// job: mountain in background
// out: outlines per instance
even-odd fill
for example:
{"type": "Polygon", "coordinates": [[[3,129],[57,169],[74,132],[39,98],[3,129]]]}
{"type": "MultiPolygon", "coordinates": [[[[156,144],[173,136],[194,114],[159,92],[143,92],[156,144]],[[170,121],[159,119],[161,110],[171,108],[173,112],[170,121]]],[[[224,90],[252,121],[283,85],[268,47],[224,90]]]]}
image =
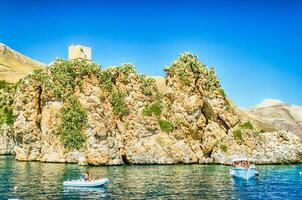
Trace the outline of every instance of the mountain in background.
{"type": "Polygon", "coordinates": [[[44,68],[46,65],[42,63],[32,59],[16,51],[5,45],[0,43],[0,80],[4,80],[11,83],[15,83],[16,82],[27,75],[29,73],[34,70],[44,68]]]}
{"type": "Polygon", "coordinates": [[[263,129],[282,130],[280,129],[291,131],[302,139],[302,107],[297,105],[287,104],[279,100],[273,99],[265,99],[264,101],[250,109],[243,109],[243,112],[258,123],[261,123],[261,126],[265,128],[263,129]]]}

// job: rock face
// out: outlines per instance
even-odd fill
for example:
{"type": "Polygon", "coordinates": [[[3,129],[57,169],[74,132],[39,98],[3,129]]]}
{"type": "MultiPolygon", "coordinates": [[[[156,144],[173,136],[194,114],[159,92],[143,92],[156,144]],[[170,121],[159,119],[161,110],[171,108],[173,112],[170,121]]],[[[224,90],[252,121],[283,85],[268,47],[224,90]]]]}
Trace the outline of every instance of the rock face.
{"type": "Polygon", "coordinates": [[[0,127],[0,155],[6,155],[15,154],[14,150],[15,144],[14,138],[13,131],[11,127],[5,123],[0,127]]]}
{"type": "Polygon", "coordinates": [[[287,132],[263,133],[252,123],[241,118],[237,108],[227,98],[217,78],[213,69],[209,69],[191,54],[183,54],[166,69],[165,90],[159,91],[154,79],[146,77],[137,73],[132,65],[125,64],[118,67],[102,70],[94,64],[82,61],[68,61],[58,60],[50,67],[42,71],[38,71],[28,76],[18,85],[14,98],[14,131],[16,159],[28,161],[33,160],[47,162],[65,162],[95,165],[148,164],[205,163],[213,163],[230,164],[234,155],[243,154],[256,159],[258,163],[288,163],[301,161],[302,146],[300,139],[287,132]]]}
{"type": "Polygon", "coordinates": [[[290,105],[282,102],[280,100],[266,99],[264,101],[252,108],[244,110],[250,117],[256,120],[260,121],[273,129],[278,130],[286,130],[290,131],[295,134],[301,138],[302,138],[302,107],[294,105],[290,105]]]}
{"type": "Polygon", "coordinates": [[[0,155],[3,154],[14,154],[14,148],[15,144],[13,128],[12,129],[13,121],[13,99],[14,89],[12,88],[12,84],[10,84],[4,81],[0,81],[0,155]]]}
{"type": "Polygon", "coordinates": [[[45,67],[45,64],[41,63],[30,58],[17,52],[5,45],[0,43],[0,80],[4,80],[8,82],[14,83],[24,77],[30,72],[37,69],[41,69],[45,67]]]}
{"type": "Polygon", "coordinates": [[[274,163],[285,164],[301,162],[302,157],[301,145],[301,141],[299,137],[292,133],[284,130],[281,131],[261,133],[255,140],[247,141],[243,144],[239,146],[231,145],[231,141],[225,141],[225,143],[230,145],[231,147],[225,155],[220,149],[215,149],[213,157],[214,161],[218,163],[222,163],[227,164],[231,162],[231,158],[235,155],[247,155],[246,152],[249,151],[250,158],[255,161],[256,164],[270,164],[274,163]]]}

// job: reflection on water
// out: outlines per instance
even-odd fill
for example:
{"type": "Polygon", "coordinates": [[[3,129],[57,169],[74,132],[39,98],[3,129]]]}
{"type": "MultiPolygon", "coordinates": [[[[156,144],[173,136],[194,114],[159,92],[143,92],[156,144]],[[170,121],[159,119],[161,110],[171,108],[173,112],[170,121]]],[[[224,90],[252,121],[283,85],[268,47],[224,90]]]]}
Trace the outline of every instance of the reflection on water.
{"type": "Polygon", "coordinates": [[[302,170],[302,165],[272,166],[263,166],[257,167],[260,173],[259,177],[248,180],[235,179],[229,176],[229,167],[217,165],[172,165],[166,166],[152,165],[119,166],[103,167],[80,166],[73,164],[45,163],[33,162],[16,162],[13,157],[5,156],[0,156],[0,199],[16,198],[23,199],[99,199],[103,198],[108,199],[128,198],[135,199],[151,199],[155,197],[169,199],[274,199],[302,199],[302,177],[300,177],[298,172],[302,170]],[[61,186],[64,180],[73,179],[78,179],[84,171],[89,171],[95,177],[107,177],[111,181],[103,188],[69,188],[61,186]]]}
{"type": "Polygon", "coordinates": [[[70,193],[74,199],[75,197],[87,199],[94,197],[93,198],[99,197],[97,198],[106,198],[106,192],[107,194],[106,188],[99,187],[97,188],[87,188],[81,187],[83,188],[75,187],[67,187],[63,188],[63,194],[62,196],[67,198],[67,197],[71,196],[70,193]]]}
{"type": "Polygon", "coordinates": [[[257,194],[258,192],[254,190],[257,188],[258,180],[259,180],[258,177],[257,177],[246,180],[238,178],[231,178],[230,181],[232,186],[233,196],[237,198],[234,199],[248,199],[246,198],[255,199],[261,199],[260,197],[258,198],[257,194]]]}

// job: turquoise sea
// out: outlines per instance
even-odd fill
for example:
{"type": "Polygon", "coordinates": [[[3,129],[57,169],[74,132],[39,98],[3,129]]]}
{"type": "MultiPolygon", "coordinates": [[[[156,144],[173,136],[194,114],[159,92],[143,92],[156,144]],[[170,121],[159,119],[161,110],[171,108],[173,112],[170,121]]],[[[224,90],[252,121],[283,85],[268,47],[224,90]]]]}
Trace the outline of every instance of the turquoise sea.
{"type": "Polygon", "coordinates": [[[0,156],[0,199],[103,199],[212,199],[302,199],[302,178],[299,174],[302,169],[302,165],[277,165],[257,166],[260,176],[246,181],[232,178],[228,174],[230,167],[218,165],[144,165],[99,167],[85,166],[79,166],[75,164],[44,163],[36,162],[16,162],[12,156],[0,156]],[[63,181],[69,179],[76,179],[85,171],[89,171],[95,176],[109,177],[110,181],[104,188],[64,188],[62,185],[63,181]]]}

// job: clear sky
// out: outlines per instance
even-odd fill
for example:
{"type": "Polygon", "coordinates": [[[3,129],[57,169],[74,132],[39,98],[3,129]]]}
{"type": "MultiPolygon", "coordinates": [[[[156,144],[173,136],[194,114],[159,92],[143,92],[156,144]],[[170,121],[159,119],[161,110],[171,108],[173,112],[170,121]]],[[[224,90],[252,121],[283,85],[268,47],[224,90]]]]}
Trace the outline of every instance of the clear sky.
{"type": "Polygon", "coordinates": [[[177,58],[179,53],[190,51],[197,55],[199,59],[209,66],[214,66],[225,90],[229,97],[241,107],[251,107],[266,98],[276,98],[289,103],[302,105],[302,1],[281,0],[269,1],[262,0],[246,1],[184,1],[167,1],[163,0],[143,1],[76,1],[41,1],[37,0],[27,1],[0,0],[0,42],[4,43],[18,51],[42,62],[49,63],[57,57],[67,58],[67,47],[71,44],[84,44],[93,48],[93,59],[104,67],[126,63],[133,63],[139,72],[149,75],[164,75],[163,68],[177,58]]]}

